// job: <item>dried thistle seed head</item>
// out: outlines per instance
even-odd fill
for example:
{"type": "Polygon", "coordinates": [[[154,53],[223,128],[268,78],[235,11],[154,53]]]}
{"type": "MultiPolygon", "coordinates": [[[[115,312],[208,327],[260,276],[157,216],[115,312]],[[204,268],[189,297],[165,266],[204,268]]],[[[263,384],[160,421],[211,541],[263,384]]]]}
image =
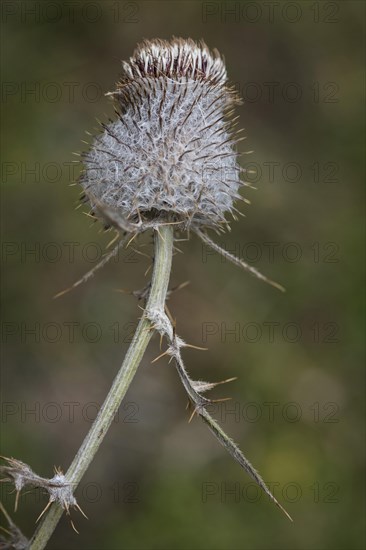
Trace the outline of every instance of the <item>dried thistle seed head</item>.
{"type": "Polygon", "coordinates": [[[129,61],[123,62],[123,72],[115,92],[110,94],[116,102],[118,119],[102,125],[104,130],[94,141],[90,150],[84,157],[85,171],[80,181],[95,211],[101,213],[104,207],[115,210],[124,218],[133,223],[144,221],[163,223],[170,221],[179,222],[183,227],[214,226],[225,222],[225,214],[232,211],[240,184],[240,168],[237,160],[236,139],[231,118],[233,107],[239,101],[235,92],[228,87],[224,61],[215,49],[212,54],[203,42],[198,44],[190,39],[175,38],[170,41],[158,40],[145,41],[139,46],[129,61]]]}

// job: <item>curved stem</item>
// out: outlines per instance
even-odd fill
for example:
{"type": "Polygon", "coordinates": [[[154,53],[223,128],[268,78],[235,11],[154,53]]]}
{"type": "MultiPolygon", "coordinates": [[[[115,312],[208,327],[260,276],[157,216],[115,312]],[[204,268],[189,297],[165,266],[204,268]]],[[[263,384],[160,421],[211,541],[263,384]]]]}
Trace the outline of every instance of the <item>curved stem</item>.
{"type": "MultiPolygon", "coordinates": [[[[132,342],[128,350],[122,365],[98,414],[89,432],[85,438],[66,474],[66,478],[75,490],[94,457],[115,416],[135,374],[148,344],[154,331],[154,326],[144,313],[139,323],[132,342]]],[[[163,311],[168,287],[171,269],[173,245],[173,228],[169,226],[161,226],[155,233],[154,241],[155,247],[154,266],[149,297],[146,306],[146,310],[159,309],[163,311]]],[[[46,545],[63,513],[63,509],[59,504],[53,503],[44,516],[30,543],[30,550],[42,550],[46,545]]]]}

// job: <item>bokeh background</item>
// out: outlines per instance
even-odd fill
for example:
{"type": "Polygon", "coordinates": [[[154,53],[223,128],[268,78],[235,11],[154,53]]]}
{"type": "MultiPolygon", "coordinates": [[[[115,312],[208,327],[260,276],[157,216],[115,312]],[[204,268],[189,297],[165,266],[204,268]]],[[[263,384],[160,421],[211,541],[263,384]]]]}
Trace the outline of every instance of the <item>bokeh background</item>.
{"type": "MultiPolygon", "coordinates": [[[[2,454],[26,461],[41,475],[51,476],[54,465],[67,469],[119,367],[140,312],[135,297],[117,291],[143,288],[149,278],[149,259],[129,249],[86,284],[56,301],[51,298],[97,263],[111,238],[78,209],[79,187],[69,185],[80,172],[73,153],[84,149],[85,130],[94,133],[95,119],[113,115],[112,104],[103,94],[112,89],[120,71],[120,60],[128,58],[142,38],[179,36],[203,39],[225,55],[229,75],[245,100],[238,112],[248,138],[240,150],[255,152],[240,161],[253,172],[248,177],[257,189],[245,191],[253,205],[242,208],[246,216],[232,226],[232,232],[217,241],[287,287],[284,295],[207,252],[195,238],[182,243],[174,259],[172,286],[190,280],[190,285],[172,295],[169,305],[182,338],[209,351],[186,350],[184,359],[193,378],[214,381],[236,376],[238,380],[215,390],[212,397],[232,396],[232,401],[217,406],[214,412],[295,519],[291,525],[265,497],[197,419],[188,424],[185,395],[173,366],[165,360],[150,364],[159,351],[159,339],[153,340],[116,420],[76,494],[89,522],[76,512],[71,513],[80,535],[76,535],[64,516],[49,544],[49,549],[249,549],[359,549],[364,547],[363,308],[363,152],[364,148],[363,79],[364,2],[237,2],[157,1],[45,2],[2,2],[2,69],[2,251],[3,273],[2,454]]],[[[19,511],[11,516],[29,537],[46,500],[42,494],[28,493],[21,497],[19,511]]],[[[7,484],[2,486],[2,500],[10,513],[15,500],[7,484]]],[[[144,254],[152,251],[148,235],[139,244],[144,254]]]]}

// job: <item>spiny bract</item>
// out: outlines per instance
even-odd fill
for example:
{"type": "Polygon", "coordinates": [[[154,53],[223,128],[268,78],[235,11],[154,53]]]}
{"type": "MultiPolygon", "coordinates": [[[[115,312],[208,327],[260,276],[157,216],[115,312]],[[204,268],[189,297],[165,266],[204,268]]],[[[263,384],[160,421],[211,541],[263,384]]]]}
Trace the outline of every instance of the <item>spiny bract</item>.
{"type": "Polygon", "coordinates": [[[123,72],[115,92],[110,93],[116,103],[117,120],[108,124],[102,124],[104,131],[96,137],[89,152],[84,155],[85,170],[80,181],[86,195],[95,211],[101,213],[104,207],[113,209],[125,219],[133,223],[156,220],[156,223],[177,222],[183,227],[216,226],[225,222],[225,213],[234,211],[233,201],[241,197],[238,193],[241,169],[237,161],[236,143],[238,139],[233,130],[233,106],[240,101],[234,90],[228,87],[224,61],[216,49],[211,53],[203,42],[196,43],[190,39],[175,38],[170,41],[157,39],[145,41],[138,46],[130,60],[123,62],[123,72]]]}

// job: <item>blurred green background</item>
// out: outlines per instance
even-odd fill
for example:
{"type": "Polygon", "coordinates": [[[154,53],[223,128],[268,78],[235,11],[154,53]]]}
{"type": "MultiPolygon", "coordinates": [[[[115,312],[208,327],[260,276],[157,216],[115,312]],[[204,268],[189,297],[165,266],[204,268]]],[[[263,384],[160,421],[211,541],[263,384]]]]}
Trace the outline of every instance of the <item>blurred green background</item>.
{"type": "MultiPolygon", "coordinates": [[[[191,1],[85,2],[2,2],[2,70],[2,255],[3,273],[2,454],[26,461],[40,475],[51,476],[53,465],[68,467],[116,373],[141,310],[133,296],[116,291],[141,289],[148,280],[149,259],[130,251],[121,254],[88,283],[56,301],[51,298],[93,266],[112,237],[75,208],[80,189],[68,185],[80,172],[72,152],[84,149],[85,130],[93,132],[96,117],[112,116],[112,105],[104,93],[112,90],[120,70],[120,59],[127,59],[142,38],[181,36],[202,39],[225,55],[229,76],[245,100],[238,112],[248,138],[240,150],[255,150],[241,160],[257,190],[245,191],[253,205],[241,207],[246,215],[219,242],[286,287],[284,295],[209,253],[195,238],[182,243],[174,259],[173,286],[189,280],[191,284],[173,295],[169,303],[182,338],[209,351],[186,350],[185,361],[193,378],[213,381],[238,376],[238,380],[213,392],[214,397],[232,396],[232,401],[216,407],[215,415],[258,469],[295,520],[292,525],[255,488],[252,482],[197,419],[188,424],[186,397],[173,367],[165,359],[150,365],[159,350],[158,337],[153,340],[116,420],[76,494],[89,520],[72,511],[79,537],[64,516],[49,544],[49,549],[302,549],[359,549],[364,547],[363,305],[363,153],[364,149],[363,78],[364,2],[195,2],[191,1]]],[[[21,496],[19,511],[12,517],[28,537],[32,535],[35,520],[46,503],[44,496],[32,493],[21,496]]],[[[12,512],[14,499],[9,486],[2,485],[4,504],[12,512]]],[[[149,253],[150,237],[145,236],[141,250],[149,253]]]]}

